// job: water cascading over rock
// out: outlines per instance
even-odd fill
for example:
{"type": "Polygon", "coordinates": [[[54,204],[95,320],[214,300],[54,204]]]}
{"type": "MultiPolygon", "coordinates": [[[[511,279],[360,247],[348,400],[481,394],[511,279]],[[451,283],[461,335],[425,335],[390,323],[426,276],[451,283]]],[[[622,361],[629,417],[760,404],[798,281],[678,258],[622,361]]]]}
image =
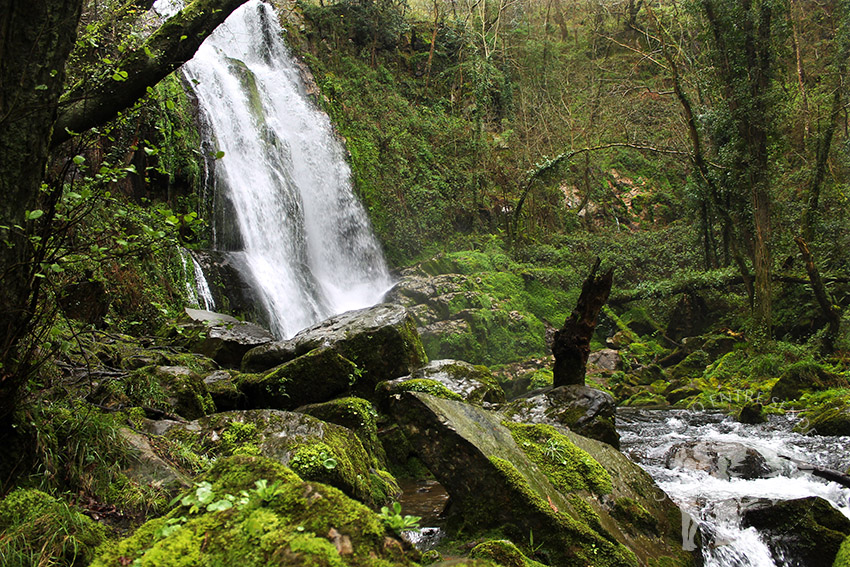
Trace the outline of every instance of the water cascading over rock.
{"type": "Polygon", "coordinates": [[[283,339],[331,315],[377,303],[392,283],[379,246],[371,231],[367,215],[353,193],[344,148],[334,134],[328,117],[308,99],[297,65],[281,40],[282,32],[272,7],[257,0],[251,0],[236,11],[213,33],[183,69],[199,101],[204,127],[203,152],[211,157],[208,183],[213,189],[213,246],[237,257],[274,334],[283,339]]]}

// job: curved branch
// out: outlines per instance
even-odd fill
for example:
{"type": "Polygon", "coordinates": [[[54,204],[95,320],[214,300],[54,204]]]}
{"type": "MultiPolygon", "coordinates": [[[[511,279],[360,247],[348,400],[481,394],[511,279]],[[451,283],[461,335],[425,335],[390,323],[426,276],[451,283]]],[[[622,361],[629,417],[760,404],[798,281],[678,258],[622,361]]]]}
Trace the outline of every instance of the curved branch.
{"type": "Polygon", "coordinates": [[[191,58],[207,36],[246,0],[194,0],[189,5],[169,19],[138,48],[130,52],[119,62],[117,69],[126,73],[127,80],[121,81],[114,80],[115,68],[106,69],[99,75],[77,84],[61,97],[58,116],[51,141],[51,149],[71,138],[74,132],[82,132],[111,120],[121,111],[129,107],[146,94],[148,88],[156,84],[191,58]]]}

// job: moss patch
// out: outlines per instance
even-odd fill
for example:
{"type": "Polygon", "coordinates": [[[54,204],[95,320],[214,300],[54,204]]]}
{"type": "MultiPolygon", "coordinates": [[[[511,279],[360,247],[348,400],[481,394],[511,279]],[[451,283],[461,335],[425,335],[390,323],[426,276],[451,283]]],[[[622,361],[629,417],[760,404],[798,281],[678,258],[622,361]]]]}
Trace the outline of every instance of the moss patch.
{"type": "Polygon", "coordinates": [[[502,422],[510,431],[516,443],[562,493],[567,493],[579,490],[587,490],[596,494],[606,494],[612,491],[611,475],[589,454],[572,443],[569,438],[561,434],[553,426],[541,424],[521,424],[510,422],[502,422]]]}
{"type": "Polygon", "coordinates": [[[470,558],[488,559],[503,567],[545,567],[544,565],[525,556],[515,544],[508,540],[491,540],[479,544],[472,549],[470,553],[470,558]]]}

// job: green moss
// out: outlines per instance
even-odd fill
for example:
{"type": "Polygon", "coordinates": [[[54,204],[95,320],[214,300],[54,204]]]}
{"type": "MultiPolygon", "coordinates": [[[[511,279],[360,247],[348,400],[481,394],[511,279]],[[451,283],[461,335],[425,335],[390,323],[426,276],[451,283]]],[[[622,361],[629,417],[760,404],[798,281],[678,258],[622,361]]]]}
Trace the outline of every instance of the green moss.
{"type": "Polygon", "coordinates": [[[641,391],[631,396],[622,402],[621,405],[634,407],[647,406],[667,406],[667,400],[662,396],[651,391],[641,391]]]}
{"type": "Polygon", "coordinates": [[[841,546],[833,564],[833,567],[850,567],[850,535],[844,541],[841,546]]]}
{"type": "Polygon", "coordinates": [[[651,515],[640,503],[631,498],[623,497],[615,500],[611,515],[616,519],[626,525],[643,532],[659,535],[659,527],[658,520],[651,515]]]}
{"type": "Polygon", "coordinates": [[[460,401],[464,401],[462,396],[450,390],[441,383],[435,380],[427,379],[410,379],[393,385],[393,391],[409,391],[425,393],[431,395],[445,399],[460,401]]]}
{"type": "Polygon", "coordinates": [[[377,412],[371,402],[362,398],[346,397],[319,404],[307,405],[297,410],[327,422],[343,426],[353,431],[357,436],[371,457],[373,466],[386,467],[386,455],[377,435],[377,412]]]}
{"type": "Polygon", "coordinates": [[[364,506],[348,498],[335,488],[312,482],[303,482],[290,470],[277,463],[259,458],[233,457],[220,460],[205,477],[216,494],[238,494],[243,491],[250,495],[256,481],[264,478],[269,486],[278,483],[273,495],[263,499],[251,497],[246,504],[221,511],[192,514],[184,507],[178,507],[163,518],[149,522],[128,539],[100,550],[101,554],[91,567],[109,567],[135,560],[142,567],[223,566],[237,564],[247,567],[259,566],[308,565],[330,567],[367,564],[381,566],[410,565],[411,561],[400,545],[386,545],[384,527],[376,515],[364,506]],[[350,543],[350,553],[340,553],[330,534],[335,534],[343,550],[342,539],[350,543]]]}
{"type": "Polygon", "coordinates": [[[491,540],[479,544],[472,549],[470,553],[470,558],[488,559],[503,567],[544,567],[543,564],[528,558],[520,551],[518,547],[508,540],[491,540]]]}
{"type": "Polygon", "coordinates": [[[108,537],[105,528],[58,500],[41,491],[30,489],[18,489],[5,497],[0,504],[0,564],[10,567],[37,565],[69,566],[80,566],[88,564],[93,557],[95,548],[108,537]]]}
{"type": "Polygon", "coordinates": [[[602,495],[612,491],[611,475],[591,456],[550,425],[536,424],[522,424],[511,422],[502,422],[510,430],[516,443],[562,493],[567,493],[579,490],[586,490],[602,495]]]}

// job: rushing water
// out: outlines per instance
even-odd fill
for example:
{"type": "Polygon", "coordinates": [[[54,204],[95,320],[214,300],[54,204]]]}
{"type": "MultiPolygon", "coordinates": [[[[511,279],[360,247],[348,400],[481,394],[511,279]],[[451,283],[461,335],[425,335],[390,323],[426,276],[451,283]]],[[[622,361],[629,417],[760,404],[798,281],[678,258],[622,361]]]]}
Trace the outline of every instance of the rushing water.
{"type": "MultiPolygon", "coordinates": [[[[392,282],[364,210],[353,194],[344,148],[334,134],[328,117],[312,103],[305,91],[298,67],[282,41],[282,32],[272,7],[257,0],[251,0],[234,12],[203,44],[193,59],[182,68],[194,90],[206,125],[204,146],[217,156],[211,181],[215,184],[216,202],[227,218],[226,226],[214,226],[217,245],[242,250],[251,281],[269,318],[271,330],[280,337],[288,337],[301,329],[337,313],[378,303],[392,282]],[[233,229],[239,234],[225,234],[233,229]]],[[[163,0],[156,7],[161,12],[173,11],[163,0]]]]}
{"type": "MultiPolygon", "coordinates": [[[[778,565],[764,541],[754,529],[741,527],[741,504],[751,499],[785,500],[813,496],[824,498],[850,518],[850,490],[814,477],[783,456],[831,469],[846,470],[850,438],[807,436],[791,432],[796,420],[791,416],[773,416],[767,424],[743,425],[722,414],[679,410],[620,410],[617,417],[623,451],[650,473],[662,489],[698,522],[699,528],[706,537],[703,553],[706,567],[771,567],[778,565]],[[670,458],[680,448],[697,441],[729,446],[745,446],[755,450],[763,456],[769,471],[760,478],[747,479],[715,470],[713,475],[703,469],[711,469],[710,463],[702,462],[691,453],[690,460],[670,458]]],[[[688,544],[696,526],[683,535],[683,543],[688,544]]]]}

